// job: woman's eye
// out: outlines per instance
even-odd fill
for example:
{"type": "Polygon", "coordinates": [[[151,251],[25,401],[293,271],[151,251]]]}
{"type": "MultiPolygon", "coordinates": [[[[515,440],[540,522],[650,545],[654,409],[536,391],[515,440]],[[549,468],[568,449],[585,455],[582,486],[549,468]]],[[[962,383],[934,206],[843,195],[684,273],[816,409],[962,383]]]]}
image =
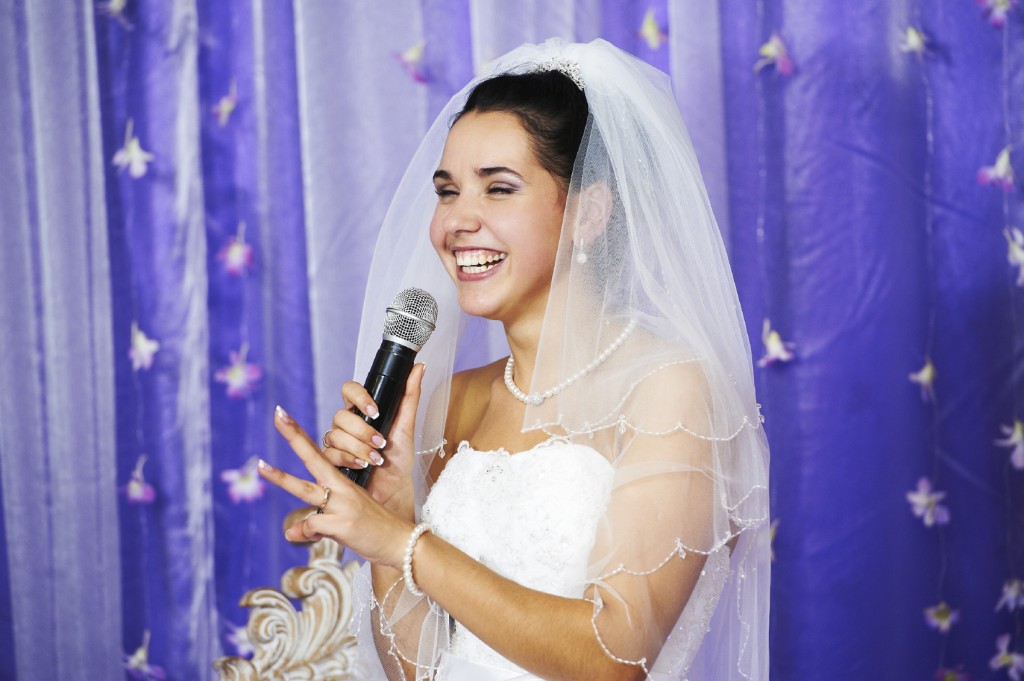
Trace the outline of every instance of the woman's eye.
{"type": "Polygon", "coordinates": [[[488,193],[495,194],[509,194],[513,193],[514,189],[510,187],[506,186],[493,186],[488,189],[488,193]]]}
{"type": "Polygon", "coordinates": [[[449,197],[457,195],[457,192],[451,189],[443,188],[438,188],[434,190],[438,197],[443,198],[449,197]]]}

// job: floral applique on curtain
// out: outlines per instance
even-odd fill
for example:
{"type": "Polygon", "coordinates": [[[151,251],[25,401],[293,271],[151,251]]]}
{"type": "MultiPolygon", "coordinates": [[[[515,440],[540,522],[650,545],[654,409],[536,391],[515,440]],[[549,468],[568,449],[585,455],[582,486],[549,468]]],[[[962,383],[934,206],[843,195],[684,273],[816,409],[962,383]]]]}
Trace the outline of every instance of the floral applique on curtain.
{"type": "Polygon", "coordinates": [[[642,21],[641,26],[637,33],[638,37],[643,38],[647,45],[652,50],[658,50],[664,42],[668,40],[667,32],[658,24],[655,16],[655,12],[653,8],[649,8],[646,12],[642,21]]]}
{"type": "Polygon", "coordinates": [[[424,83],[428,82],[428,78],[427,73],[423,64],[425,41],[422,40],[403,51],[394,55],[396,59],[402,67],[406,74],[417,83],[424,83]]]}
{"type": "Polygon", "coordinates": [[[794,347],[792,343],[784,341],[778,331],[773,329],[769,319],[765,319],[763,323],[762,332],[762,341],[766,352],[758,362],[758,366],[762,368],[778,362],[790,362],[796,357],[792,351],[794,347]]]}
{"type": "Polygon", "coordinates": [[[129,118],[126,125],[125,140],[123,146],[113,155],[112,162],[121,172],[127,170],[132,179],[139,179],[146,175],[148,164],[154,160],[155,156],[142,148],[139,138],[133,134],[133,119],[129,118]]]}
{"type": "Polygon", "coordinates": [[[251,394],[257,381],[262,377],[262,369],[257,365],[246,362],[246,357],[248,350],[248,344],[243,344],[239,351],[233,351],[229,353],[230,363],[217,371],[214,378],[218,382],[225,383],[227,395],[234,399],[243,399],[251,394]]]}
{"type": "Polygon", "coordinates": [[[128,502],[132,504],[150,504],[156,499],[156,493],[154,487],[146,481],[143,475],[143,468],[148,456],[143,453],[137,461],[132,473],[129,481],[122,489],[128,502]]]}
{"type": "Polygon", "coordinates": [[[977,174],[977,180],[979,184],[996,186],[1008,192],[1013,189],[1015,181],[1015,177],[1011,162],[1010,155],[1012,148],[1009,145],[1000,151],[993,165],[980,168],[977,174]]]}
{"type": "Polygon", "coordinates": [[[160,350],[160,343],[157,341],[148,337],[138,326],[137,322],[133,321],[131,328],[131,342],[129,352],[129,358],[131,361],[133,371],[146,370],[150,369],[153,363],[155,354],[160,350]]]}
{"type": "Polygon", "coordinates": [[[1018,470],[1024,470],[1024,422],[1018,419],[1010,426],[1002,425],[1000,428],[1005,437],[1001,439],[996,439],[993,443],[999,446],[1011,449],[1010,460],[1012,466],[1018,470]]]}
{"type": "Polygon", "coordinates": [[[235,79],[232,79],[229,88],[229,92],[220,98],[215,106],[211,107],[211,111],[216,117],[220,127],[226,127],[233,113],[237,107],[238,103],[237,84],[235,79]]]}
{"type": "Polygon", "coordinates": [[[930,527],[948,524],[951,518],[949,510],[939,503],[945,498],[946,493],[942,491],[933,491],[931,482],[928,477],[921,477],[918,482],[917,489],[906,493],[906,498],[915,517],[921,518],[925,527],[930,527]]]}
{"type": "Polygon", "coordinates": [[[265,491],[265,484],[258,474],[258,457],[252,457],[238,469],[227,469],[221,472],[221,480],[228,485],[228,494],[233,503],[237,504],[242,502],[251,503],[261,498],[265,491]]]}
{"type": "Polygon", "coordinates": [[[758,72],[765,68],[774,67],[775,71],[783,76],[791,76],[795,70],[795,64],[791,57],[787,46],[778,32],[773,32],[768,41],[759,48],[760,59],[754,64],[754,71],[758,72]]]}
{"type": "Polygon", "coordinates": [[[236,234],[228,239],[227,243],[220,249],[217,255],[217,260],[223,264],[223,268],[226,273],[233,276],[239,276],[244,272],[252,269],[254,260],[253,247],[245,241],[246,222],[239,223],[236,234]]]}

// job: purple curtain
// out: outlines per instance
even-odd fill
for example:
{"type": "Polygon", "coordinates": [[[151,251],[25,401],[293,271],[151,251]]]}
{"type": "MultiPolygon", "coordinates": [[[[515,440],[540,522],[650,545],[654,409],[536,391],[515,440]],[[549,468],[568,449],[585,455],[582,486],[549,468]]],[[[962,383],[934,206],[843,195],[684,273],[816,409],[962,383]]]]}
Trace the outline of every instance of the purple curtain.
{"type": "Polygon", "coordinates": [[[247,652],[241,594],[277,581],[306,555],[283,540],[279,526],[294,502],[259,482],[254,465],[259,456],[298,474],[300,468],[271,425],[272,407],[280,403],[313,435],[325,429],[350,377],[369,255],[393,189],[436,111],[486,62],[526,40],[605,38],[671,74],[730,253],[746,316],[772,453],[774,541],[771,652],[773,679],[1003,678],[1024,671],[1024,483],[1024,200],[1012,166],[1024,166],[1024,7],[1006,0],[833,3],[761,0],[756,3],[586,0],[335,2],[105,0],[68,3],[0,0],[0,290],[0,678],[211,678],[213,658],[247,652]]]}

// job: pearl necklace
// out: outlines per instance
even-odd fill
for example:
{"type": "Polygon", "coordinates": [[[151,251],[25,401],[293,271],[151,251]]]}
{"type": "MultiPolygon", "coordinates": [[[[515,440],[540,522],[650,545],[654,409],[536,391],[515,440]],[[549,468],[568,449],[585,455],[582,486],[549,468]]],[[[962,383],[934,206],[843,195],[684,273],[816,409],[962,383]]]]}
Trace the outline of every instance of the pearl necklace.
{"type": "Polygon", "coordinates": [[[504,375],[504,381],[507,388],[516,399],[531,406],[539,406],[547,399],[560,393],[604,362],[616,350],[623,344],[629,335],[636,328],[636,320],[632,319],[622,332],[607,348],[585,367],[556,386],[540,393],[534,392],[528,394],[523,392],[515,383],[513,378],[514,358],[510,355],[506,364],[504,375]]]}

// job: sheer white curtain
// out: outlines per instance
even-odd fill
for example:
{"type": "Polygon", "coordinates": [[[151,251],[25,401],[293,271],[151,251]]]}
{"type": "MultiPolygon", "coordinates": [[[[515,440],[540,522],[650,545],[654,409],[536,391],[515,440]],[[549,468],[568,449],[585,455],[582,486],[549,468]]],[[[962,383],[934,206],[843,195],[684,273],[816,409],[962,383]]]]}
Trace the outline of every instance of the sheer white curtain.
{"type": "Polygon", "coordinates": [[[0,436],[0,473],[2,480],[17,678],[110,679],[122,677],[120,554],[115,465],[115,410],[107,232],[92,10],[92,3],[60,4],[1,0],[0,9],[0,153],[0,221],[0,436]]]}

